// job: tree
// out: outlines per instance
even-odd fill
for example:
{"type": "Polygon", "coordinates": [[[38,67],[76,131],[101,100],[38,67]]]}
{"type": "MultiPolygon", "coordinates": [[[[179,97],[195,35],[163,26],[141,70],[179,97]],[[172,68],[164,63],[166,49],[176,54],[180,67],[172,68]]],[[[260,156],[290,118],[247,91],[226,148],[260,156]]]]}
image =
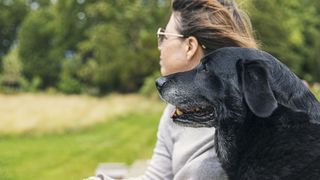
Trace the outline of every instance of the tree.
{"type": "Polygon", "coordinates": [[[23,65],[23,71],[26,77],[30,80],[35,77],[39,77],[43,83],[43,88],[49,86],[54,85],[58,79],[60,70],[61,60],[63,57],[63,52],[56,52],[54,48],[55,46],[55,40],[54,42],[55,32],[54,16],[53,12],[45,9],[41,9],[32,12],[29,14],[23,23],[19,33],[19,54],[21,58],[23,65]]]}
{"type": "Polygon", "coordinates": [[[254,29],[255,29],[258,40],[260,40],[263,49],[269,52],[286,64],[301,78],[311,81],[320,80],[319,71],[319,60],[318,56],[319,48],[318,41],[319,37],[319,29],[320,19],[319,6],[314,6],[320,2],[314,0],[308,0],[304,1],[292,0],[281,1],[277,0],[251,0],[250,13],[254,29]]]}
{"type": "MultiPolygon", "coordinates": [[[[93,85],[98,87],[101,92],[108,92],[114,90],[122,92],[129,92],[138,90],[142,85],[145,77],[151,75],[154,71],[158,70],[158,53],[155,33],[158,26],[167,20],[169,8],[169,3],[165,3],[161,1],[134,0],[129,2],[119,1],[98,1],[87,6],[86,13],[88,16],[88,21],[91,22],[90,27],[87,32],[87,39],[80,44],[78,52],[84,63],[83,69],[89,69],[85,66],[91,64],[91,69],[95,73],[91,73],[89,80],[93,85]]],[[[82,73],[81,78],[88,78],[88,73],[82,73]]],[[[89,71],[80,71],[87,72],[89,71]]]]}
{"type": "Polygon", "coordinates": [[[86,19],[81,13],[83,10],[83,4],[76,1],[60,1],[50,4],[45,4],[43,0],[36,3],[43,4],[43,7],[36,9],[31,12],[23,23],[19,35],[19,42],[20,50],[19,52],[23,61],[24,73],[29,80],[33,79],[35,77],[40,77],[42,82],[42,88],[52,87],[56,87],[60,77],[63,61],[69,56],[74,56],[77,44],[84,38],[84,32],[86,25],[86,19]]]}
{"type": "Polygon", "coordinates": [[[4,0],[0,0],[0,28],[1,26],[0,33],[0,58],[6,54],[10,48],[14,43],[16,39],[16,37],[17,31],[21,23],[28,12],[28,8],[25,4],[24,0],[18,0],[12,1],[4,0]]]}

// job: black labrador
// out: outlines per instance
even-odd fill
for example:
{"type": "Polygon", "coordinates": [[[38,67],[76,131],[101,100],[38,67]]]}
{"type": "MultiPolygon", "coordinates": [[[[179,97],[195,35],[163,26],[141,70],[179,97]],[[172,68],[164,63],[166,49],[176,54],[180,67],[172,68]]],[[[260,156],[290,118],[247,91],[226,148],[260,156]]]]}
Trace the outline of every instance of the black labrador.
{"type": "Polygon", "coordinates": [[[216,127],[215,148],[219,159],[230,180],[320,180],[320,104],[315,97],[295,74],[291,72],[288,68],[271,55],[261,50],[232,47],[219,49],[203,58],[201,63],[193,70],[158,78],[156,84],[161,97],[167,102],[176,106],[176,109],[172,116],[173,121],[184,126],[199,127],[216,127]]]}

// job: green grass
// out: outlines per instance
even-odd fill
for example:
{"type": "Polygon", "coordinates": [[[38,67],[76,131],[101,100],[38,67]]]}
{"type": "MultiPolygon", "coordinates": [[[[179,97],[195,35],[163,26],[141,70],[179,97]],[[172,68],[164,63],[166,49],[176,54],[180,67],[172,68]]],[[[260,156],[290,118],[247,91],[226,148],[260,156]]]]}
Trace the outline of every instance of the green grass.
{"type": "Polygon", "coordinates": [[[33,135],[12,135],[0,136],[0,180],[34,180],[38,179],[55,180],[73,180],[78,180],[93,175],[95,169],[100,162],[124,162],[129,164],[138,159],[147,159],[151,157],[152,152],[156,139],[156,133],[157,127],[161,113],[161,109],[154,111],[150,113],[133,113],[98,124],[89,128],[65,132],[62,134],[48,134],[39,136],[33,135]]]}
{"type": "Polygon", "coordinates": [[[320,102],[320,89],[314,87],[312,88],[311,89],[313,93],[320,102]]]}
{"type": "MultiPolygon", "coordinates": [[[[76,125],[69,128],[63,128],[65,131],[49,131],[43,127],[47,133],[37,133],[31,132],[17,133],[17,129],[12,129],[12,133],[7,135],[0,132],[0,180],[57,180],[79,180],[94,174],[95,169],[100,162],[123,162],[129,164],[138,159],[147,159],[151,158],[152,152],[156,139],[156,133],[159,120],[164,104],[133,96],[126,97],[112,96],[93,103],[99,106],[101,102],[109,105],[107,110],[109,114],[106,116],[102,113],[98,113],[104,115],[106,119],[100,122],[90,118],[91,126],[79,126],[75,120],[71,123],[76,125]],[[111,102],[118,102],[121,104],[136,107],[136,110],[127,109],[111,102]]],[[[9,98],[3,97],[3,104],[12,104],[24,109],[28,112],[27,108],[35,106],[31,103],[24,107],[20,102],[22,98],[18,96],[14,98],[9,98]]],[[[56,96],[40,97],[31,95],[33,102],[39,102],[39,98],[46,102],[58,99],[60,101],[56,96]]],[[[72,104],[80,104],[79,102],[86,104],[92,104],[92,100],[80,98],[82,100],[72,104]]],[[[320,89],[313,88],[312,91],[320,101],[320,89]]],[[[57,127],[65,127],[65,121],[57,122],[57,127]]],[[[1,116],[6,114],[6,109],[2,107],[1,116]]],[[[74,106],[67,105],[62,108],[69,108],[74,106]]],[[[70,105],[70,100],[64,101],[60,103],[68,102],[70,105]]],[[[47,123],[43,123],[38,126],[41,127],[47,123]]],[[[69,118],[70,121],[78,118],[69,118]]],[[[21,125],[26,121],[20,121],[21,125]]],[[[49,123],[44,119],[41,121],[49,123]]],[[[72,112],[78,112],[78,109],[72,112]]]]}

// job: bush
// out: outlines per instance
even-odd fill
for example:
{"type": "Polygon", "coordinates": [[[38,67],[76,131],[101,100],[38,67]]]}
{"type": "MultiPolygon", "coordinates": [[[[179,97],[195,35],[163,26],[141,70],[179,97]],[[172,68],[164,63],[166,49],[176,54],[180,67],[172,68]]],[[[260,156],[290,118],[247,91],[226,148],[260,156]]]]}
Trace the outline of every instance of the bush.
{"type": "Polygon", "coordinates": [[[59,81],[57,85],[58,90],[64,93],[69,94],[78,94],[83,92],[84,90],[83,84],[81,80],[78,75],[79,73],[79,69],[81,69],[81,62],[78,56],[72,56],[64,59],[63,60],[62,66],[62,70],[59,77],[59,81]]]}
{"type": "Polygon", "coordinates": [[[58,90],[59,90],[64,93],[69,94],[78,94],[82,92],[83,88],[82,89],[82,85],[77,79],[67,76],[63,76],[59,82],[58,85],[58,90]]]}
{"type": "Polygon", "coordinates": [[[10,52],[3,58],[2,63],[2,72],[0,80],[1,88],[4,92],[10,93],[11,91],[14,92],[19,91],[21,88],[23,79],[22,72],[22,65],[19,57],[17,52],[17,48],[14,48],[10,50],[10,52]]]}
{"type": "Polygon", "coordinates": [[[27,92],[37,92],[40,88],[42,84],[42,79],[38,76],[36,76],[32,78],[31,81],[29,81],[25,78],[22,79],[21,84],[21,90],[27,92]]]}

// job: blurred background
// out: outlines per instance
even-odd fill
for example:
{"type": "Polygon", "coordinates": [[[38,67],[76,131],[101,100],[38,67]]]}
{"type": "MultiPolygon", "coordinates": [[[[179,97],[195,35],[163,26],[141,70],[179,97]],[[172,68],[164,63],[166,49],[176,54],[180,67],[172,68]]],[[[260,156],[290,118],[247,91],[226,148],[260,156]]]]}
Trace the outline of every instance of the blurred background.
{"type": "MultiPolygon", "coordinates": [[[[123,162],[129,165],[138,159],[150,159],[155,142],[158,122],[165,104],[159,99],[154,86],[155,77],[160,77],[156,33],[158,27],[165,27],[171,12],[169,0],[24,0],[0,0],[0,176],[0,180],[35,179],[80,179],[94,174],[94,170],[100,162],[123,162]]],[[[320,98],[320,0],[238,0],[240,7],[246,10],[251,18],[255,35],[262,49],[272,54],[290,67],[299,77],[307,82],[311,90],[320,98]]]]}

